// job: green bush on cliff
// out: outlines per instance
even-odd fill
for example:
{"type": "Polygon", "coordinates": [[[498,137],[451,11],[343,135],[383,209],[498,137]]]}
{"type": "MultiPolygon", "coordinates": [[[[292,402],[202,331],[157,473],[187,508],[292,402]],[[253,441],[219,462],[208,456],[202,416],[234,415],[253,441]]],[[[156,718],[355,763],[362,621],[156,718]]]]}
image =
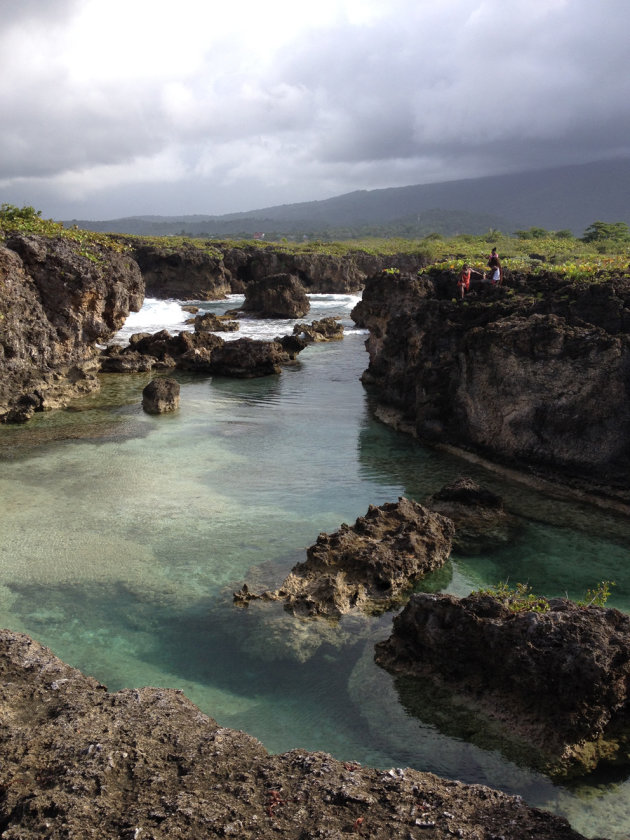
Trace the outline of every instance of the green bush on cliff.
{"type": "Polygon", "coordinates": [[[43,219],[40,211],[30,206],[19,207],[4,202],[0,207],[0,238],[4,238],[8,235],[14,233],[33,234],[46,237],[66,239],[80,244],[80,254],[94,262],[100,261],[99,249],[103,247],[114,251],[121,252],[129,250],[129,246],[124,242],[105,234],[74,228],[65,228],[63,224],[50,219],[43,219]]]}

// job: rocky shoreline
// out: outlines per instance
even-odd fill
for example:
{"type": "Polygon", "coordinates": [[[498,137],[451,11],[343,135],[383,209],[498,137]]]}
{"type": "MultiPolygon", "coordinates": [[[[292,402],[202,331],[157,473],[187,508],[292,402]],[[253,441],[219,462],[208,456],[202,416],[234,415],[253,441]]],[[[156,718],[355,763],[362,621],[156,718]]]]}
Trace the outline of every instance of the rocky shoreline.
{"type": "Polygon", "coordinates": [[[244,733],[220,727],[178,691],[150,688],[109,693],[103,685],[61,662],[50,651],[24,635],[0,630],[0,690],[2,699],[0,817],[2,836],[8,840],[134,838],[138,840],[171,840],[175,837],[310,840],[339,840],[347,836],[369,837],[373,840],[419,840],[428,836],[442,840],[458,837],[470,840],[532,840],[581,840],[564,819],[528,806],[521,799],[478,785],[466,785],[409,769],[378,770],[334,759],[326,754],[298,750],[271,756],[256,739],[244,733]]]}

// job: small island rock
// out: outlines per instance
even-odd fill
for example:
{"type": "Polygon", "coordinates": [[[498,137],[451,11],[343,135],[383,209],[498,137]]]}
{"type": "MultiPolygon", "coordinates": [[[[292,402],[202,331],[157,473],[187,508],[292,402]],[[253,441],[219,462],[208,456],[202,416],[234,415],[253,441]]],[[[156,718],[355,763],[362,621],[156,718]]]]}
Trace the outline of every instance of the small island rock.
{"type": "Polygon", "coordinates": [[[304,287],[294,275],[283,273],[267,276],[257,281],[248,284],[245,290],[245,298],[241,311],[249,316],[264,318],[285,318],[290,319],[304,317],[310,311],[310,303],[304,287]]]}
{"type": "Polygon", "coordinates": [[[331,534],[320,533],[315,544],[307,548],[307,560],[295,566],[278,590],[255,595],[246,586],[234,595],[235,602],[242,604],[257,598],[272,601],[283,601],[287,610],[297,615],[337,618],[350,612],[380,613],[399,602],[419,578],[443,565],[450,553],[454,526],[450,520],[428,510],[412,500],[401,498],[395,503],[387,503],[379,507],[371,505],[366,515],[358,518],[353,527],[343,523],[339,530],[331,534]]]}
{"type": "Polygon", "coordinates": [[[479,592],[462,599],[447,595],[416,593],[394,622],[392,636],[376,646],[376,662],[393,673],[432,682],[449,692],[501,730],[500,748],[517,740],[526,748],[521,753],[529,764],[556,777],[578,775],[592,770],[602,761],[627,763],[630,741],[630,617],[614,609],[595,606],[581,606],[566,599],[538,599],[535,609],[514,609],[514,605],[490,594],[479,592]]]}
{"type": "Polygon", "coordinates": [[[147,413],[156,414],[172,412],[178,409],[180,404],[180,386],[178,382],[169,378],[160,378],[152,380],[144,389],[142,403],[143,408],[147,413]]]}

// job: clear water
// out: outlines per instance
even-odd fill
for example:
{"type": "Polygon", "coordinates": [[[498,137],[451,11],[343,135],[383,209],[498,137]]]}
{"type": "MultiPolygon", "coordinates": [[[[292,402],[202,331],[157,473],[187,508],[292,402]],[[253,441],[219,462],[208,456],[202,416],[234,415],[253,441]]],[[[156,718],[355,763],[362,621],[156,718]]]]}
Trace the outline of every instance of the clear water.
{"type": "MultiPolygon", "coordinates": [[[[127,686],[156,685],[180,688],[219,723],[255,734],[272,752],[301,747],[381,767],[409,766],[522,794],[527,801],[566,816],[584,835],[624,838],[630,833],[630,783],[624,775],[591,778],[569,788],[513,764],[472,734],[410,715],[391,677],[373,663],[373,642],[389,636],[392,614],[376,619],[345,619],[338,627],[297,621],[278,608],[255,604],[244,610],[233,607],[231,593],[246,580],[255,588],[279,583],[317,536],[365,513],[368,507],[406,495],[420,501],[458,475],[467,474],[503,495],[508,508],[522,517],[523,528],[515,544],[492,554],[471,558],[454,557],[425,587],[460,594],[499,580],[526,581],[546,595],[579,595],[603,578],[617,581],[609,603],[630,612],[630,522],[603,511],[545,496],[423,446],[372,419],[370,400],[358,378],[367,364],[363,335],[348,318],[356,297],[314,296],[309,319],[341,314],[348,332],[342,342],[310,346],[279,376],[250,380],[232,380],[181,374],[181,409],[174,415],[148,416],[140,408],[141,391],[151,374],[103,376],[103,390],[70,409],[38,416],[25,427],[0,427],[0,624],[34,636],[67,662],[103,681],[112,691],[127,686]]],[[[149,301],[116,340],[147,327],[179,329],[186,315],[176,302],[149,301]]],[[[288,322],[243,322],[241,334],[270,337],[293,329],[288,322]]],[[[238,304],[233,300],[201,306],[218,313],[238,304]]]]}

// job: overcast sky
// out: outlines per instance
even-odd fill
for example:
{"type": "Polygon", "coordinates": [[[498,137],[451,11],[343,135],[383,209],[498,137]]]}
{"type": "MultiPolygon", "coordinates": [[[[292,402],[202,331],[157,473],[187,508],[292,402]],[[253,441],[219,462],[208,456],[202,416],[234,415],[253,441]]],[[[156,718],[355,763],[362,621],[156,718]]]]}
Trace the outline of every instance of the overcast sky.
{"type": "Polygon", "coordinates": [[[330,197],[355,190],[417,184],[630,156],[630,0],[272,0],[0,0],[0,202],[34,206],[49,218],[104,219],[136,214],[218,214],[330,197]]]}

